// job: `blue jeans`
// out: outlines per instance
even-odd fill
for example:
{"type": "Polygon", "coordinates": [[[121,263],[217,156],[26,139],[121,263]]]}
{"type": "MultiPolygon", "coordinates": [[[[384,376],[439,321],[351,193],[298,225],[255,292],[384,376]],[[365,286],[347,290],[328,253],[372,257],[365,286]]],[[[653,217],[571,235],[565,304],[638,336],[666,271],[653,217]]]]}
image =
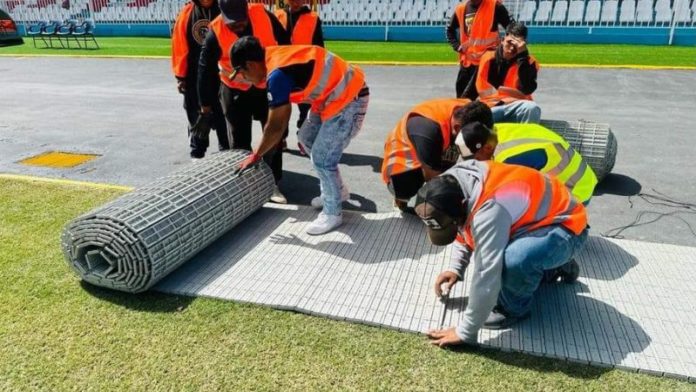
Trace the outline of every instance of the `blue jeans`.
{"type": "Polygon", "coordinates": [[[318,114],[312,111],[298,132],[298,138],[304,147],[312,162],[320,181],[321,196],[323,204],[323,212],[328,215],[341,215],[341,191],[343,184],[338,165],[342,154],[352,140],[359,132],[362,126],[369,100],[369,95],[357,97],[339,113],[323,122],[318,114]]]}
{"type": "Polygon", "coordinates": [[[491,107],[494,123],[539,123],[541,118],[541,109],[534,101],[526,100],[519,100],[508,104],[491,107]]]}
{"type": "Polygon", "coordinates": [[[545,270],[550,270],[561,266],[569,262],[573,256],[581,250],[587,238],[587,228],[580,235],[576,235],[560,225],[552,225],[535,230],[519,237],[510,242],[505,250],[505,261],[502,278],[502,287],[497,302],[509,313],[514,316],[521,316],[529,312],[534,293],[540,285],[545,270]]]}

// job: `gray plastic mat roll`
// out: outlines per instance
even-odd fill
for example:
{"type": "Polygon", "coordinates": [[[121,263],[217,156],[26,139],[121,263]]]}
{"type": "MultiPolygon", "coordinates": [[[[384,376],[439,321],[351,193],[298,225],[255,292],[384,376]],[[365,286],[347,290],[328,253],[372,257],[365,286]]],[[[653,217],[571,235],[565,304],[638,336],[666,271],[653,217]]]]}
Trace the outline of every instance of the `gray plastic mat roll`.
{"type": "Polygon", "coordinates": [[[574,121],[542,120],[540,124],[559,134],[583,157],[585,162],[594,170],[599,182],[610,173],[614,166],[618,148],[617,141],[608,124],[598,123],[582,120],[574,121]]]}
{"type": "Polygon", "coordinates": [[[234,150],[213,155],[125,195],[75,219],[64,228],[61,240],[64,254],[68,262],[83,280],[95,285],[132,293],[145,291],[258,209],[270,199],[274,186],[274,180],[270,169],[264,162],[238,176],[233,172],[249,152],[234,150]]]}

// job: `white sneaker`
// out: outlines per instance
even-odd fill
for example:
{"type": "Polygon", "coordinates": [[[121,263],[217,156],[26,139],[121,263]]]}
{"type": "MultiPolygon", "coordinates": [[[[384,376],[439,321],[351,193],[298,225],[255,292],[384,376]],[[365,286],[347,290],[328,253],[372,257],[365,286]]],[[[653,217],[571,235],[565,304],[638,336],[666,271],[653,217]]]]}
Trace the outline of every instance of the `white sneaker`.
{"type": "MultiPolygon", "coordinates": [[[[310,203],[313,208],[318,209],[322,209],[323,207],[323,202],[321,196],[320,196],[313,198],[310,203]]],[[[349,201],[350,197],[350,192],[346,185],[341,190],[341,202],[349,201]]]]}
{"type": "Polygon", "coordinates": [[[270,201],[277,204],[287,204],[287,200],[285,196],[281,193],[278,186],[276,185],[270,198],[270,201]]]}
{"type": "Polygon", "coordinates": [[[306,228],[306,233],[312,235],[318,235],[327,233],[333,230],[338,227],[342,224],[342,215],[328,215],[322,212],[321,212],[316,219],[306,228]]]}

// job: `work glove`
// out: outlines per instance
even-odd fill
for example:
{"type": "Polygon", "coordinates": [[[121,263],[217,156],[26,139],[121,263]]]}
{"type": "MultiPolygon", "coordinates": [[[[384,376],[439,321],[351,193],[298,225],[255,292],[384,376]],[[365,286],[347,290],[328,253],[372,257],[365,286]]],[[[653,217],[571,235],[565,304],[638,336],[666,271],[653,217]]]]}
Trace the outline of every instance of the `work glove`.
{"type": "Polygon", "coordinates": [[[261,156],[257,154],[252,152],[240,165],[235,171],[234,173],[235,175],[239,175],[243,173],[245,171],[253,167],[257,164],[262,160],[261,156]]]}
{"type": "Polygon", "coordinates": [[[200,113],[194,125],[190,129],[190,134],[191,138],[195,138],[198,140],[202,141],[204,145],[208,145],[208,139],[211,128],[212,113],[200,113]]]}

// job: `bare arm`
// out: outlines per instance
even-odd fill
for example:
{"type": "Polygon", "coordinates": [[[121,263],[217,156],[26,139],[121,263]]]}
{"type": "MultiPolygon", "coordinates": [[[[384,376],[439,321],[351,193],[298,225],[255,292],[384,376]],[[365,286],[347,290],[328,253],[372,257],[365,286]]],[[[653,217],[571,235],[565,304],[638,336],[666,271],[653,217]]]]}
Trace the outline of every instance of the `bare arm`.
{"type": "Polygon", "coordinates": [[[268,120],[264,128],[261,141],[255,153],[262,156],[274,148],[281,141],[285,128],[289,121],[291,113],[291,106],[289,103],[281,106],[269,109],[268,120]]]}

